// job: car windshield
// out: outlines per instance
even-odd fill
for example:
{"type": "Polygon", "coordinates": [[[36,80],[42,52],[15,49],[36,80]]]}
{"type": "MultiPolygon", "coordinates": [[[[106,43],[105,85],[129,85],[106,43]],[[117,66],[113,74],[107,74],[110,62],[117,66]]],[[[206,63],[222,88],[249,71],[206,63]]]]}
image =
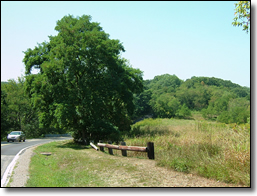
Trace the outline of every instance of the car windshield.
{"type": "Polygon", "coordinates": [[[10,135],[20,135],[20,132],[11,132],[10,135]]]}

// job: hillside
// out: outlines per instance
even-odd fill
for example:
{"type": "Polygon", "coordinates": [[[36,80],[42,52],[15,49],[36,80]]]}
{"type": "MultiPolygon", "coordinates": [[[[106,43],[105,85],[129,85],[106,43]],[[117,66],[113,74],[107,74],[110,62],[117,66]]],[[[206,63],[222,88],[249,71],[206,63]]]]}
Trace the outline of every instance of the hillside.
{"type": "Polygon", "coordinates": [[[246,123],[248,118],[250,117],[250,88],[241,86],[230,81],[212,77],[193,77],[184,81],[180,79],[175,75],[163,74],[165,75],[156,76],[153,80],[144,80],[144,91],[140,94],[135,96],[136,111],[133,117],[135,119],[151,113],[154,117],[167,118],[175,117],[182,118],[190,117],[192,111],[200,111],[205,119],[214,119],[221,122],[230,123],[246,123]]]}

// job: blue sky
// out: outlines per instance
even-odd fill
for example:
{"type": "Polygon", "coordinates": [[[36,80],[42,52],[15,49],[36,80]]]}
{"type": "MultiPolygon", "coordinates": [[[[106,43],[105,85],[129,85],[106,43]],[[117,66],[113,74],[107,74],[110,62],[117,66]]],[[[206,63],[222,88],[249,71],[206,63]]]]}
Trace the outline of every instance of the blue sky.
{"type": "Polygon", "coordinates": [[[174,74],[183,80],[189,79],[193,76],[203,76],[220,78],[225,80],[229,80],[242,86],[246,86],[250,87],[250,34],[245,33],[240,27],[235,27],[231,25],[234,17],[234,3],[237,1],[194,1],[184,2],[175,1],[109,2],[104,1],[102,2],[89,1],[55,2],[46,1],[40,2],[5,2],[1,1],[1,81],[6,81],[9,79],[16,79],[23,75],[25,70],[22,60],[24,56],[23,52],[30,48],[34,48],[37,44],[49,40],[47,36],[58,34],[55,30],[56,22],[66,15],[70,14],[74,16],[91,15],[93,22],[99,22],[106,33],[110,34],[110,39],[119,39],[123,44],[126,51],[121,55],[128,60],[134,68],[138,68],[144,72],[144,79],[153,79],[155,75],[170,74],[174,74]]]}

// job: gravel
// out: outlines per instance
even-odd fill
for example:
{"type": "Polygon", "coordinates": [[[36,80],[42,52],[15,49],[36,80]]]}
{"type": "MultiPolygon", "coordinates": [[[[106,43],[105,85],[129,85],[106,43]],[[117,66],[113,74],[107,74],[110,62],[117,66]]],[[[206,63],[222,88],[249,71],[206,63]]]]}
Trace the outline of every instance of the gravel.
{"type": "Polygon", "coordinates": [[[33,151],[36,147],[36,146],[28,149],[20,155],[14,168],[10,181],[8,185],[8,187],[25,187],[25,185],[29,177],[29,166],[31,158],[32,154],[33,156],[33,151]]]}

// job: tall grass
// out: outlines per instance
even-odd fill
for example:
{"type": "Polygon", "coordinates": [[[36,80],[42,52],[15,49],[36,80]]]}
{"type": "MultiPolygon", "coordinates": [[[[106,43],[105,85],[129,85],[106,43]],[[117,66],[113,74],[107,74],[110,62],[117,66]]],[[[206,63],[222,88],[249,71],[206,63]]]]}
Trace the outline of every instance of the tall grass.
{"type": "MultiPolygon", "coordinates": [[[[228,125],[221,123],[201,121],[170,119],[146,119],[133,125],[131,133],[124,138],[128,145],[145,146],[148,141],[154,142],[155,148],[155,158],[159,166],[168,167],[181,172],[197,174],[201,176],[214,179],[228,183],[232,183],[250,186],[250,129],[249,125],[228,125]]],[[[146,153],[132,152],[136,156],[146,157],[146,153]]]]}

